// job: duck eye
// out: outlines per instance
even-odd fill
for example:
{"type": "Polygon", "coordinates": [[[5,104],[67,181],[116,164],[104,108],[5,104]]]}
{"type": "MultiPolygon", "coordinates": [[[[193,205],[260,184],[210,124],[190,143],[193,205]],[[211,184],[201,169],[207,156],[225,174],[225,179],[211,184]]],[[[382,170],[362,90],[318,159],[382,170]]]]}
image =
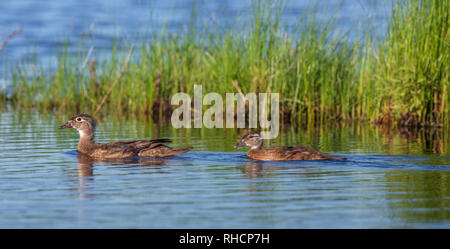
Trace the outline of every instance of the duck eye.
{"type": "Polygon", "coordinates": [[[83,120],[79,117],[77,118],[76,119],[77,122],[81,122],[83,120]]]}

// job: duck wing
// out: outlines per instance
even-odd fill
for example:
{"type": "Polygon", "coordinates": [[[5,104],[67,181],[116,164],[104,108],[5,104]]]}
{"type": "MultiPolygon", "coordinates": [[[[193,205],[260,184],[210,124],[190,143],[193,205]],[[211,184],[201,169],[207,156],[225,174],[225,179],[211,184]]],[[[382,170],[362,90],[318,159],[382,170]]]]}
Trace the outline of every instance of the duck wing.
{"type": "Polygon", "coordinates": [[[135,156],[144,157],[168,157],[179,154],[185,153],[191,150],[193,147],[172,148],[163,144],[173,142],[168,139],[155,139],[153,140],[137,140],[121,141],[103,144],[97,144],[96,154],[98,151],[98,154],[105,158],[122,158],[135,156]]]}
{"type": "Polygon", "coordinates": [[[163,144],[164,143],[169,143],[173,142],[169,139],[155,139],[153,140],[134,140],[122,141],[114,142],[106,144],[107,146],[114,147],[119,147],[124,148],[132,146],[138,150],[141,150],[147,148],[152,148],[163,144]]]}
{"type": "Polygon", "coordinates": [[[284,151],[284,155],[286,158],[286,160],[321,160],[334,159],[345,160],[344,158],[331,155],[326,153],[320,152],[314,149],[302,146],[294,146],[290,147],[284,147],[282,150],[284,151]]]}
{"type": "Polygon", "coordinates": [[[158,158],[164,157],[168,157],[176,155],[185,153],[189,151],[194,148],[192,146],[188,147],[176,148],[172,148],[167,146],[163,144],[158,144],[151,147],[142,149],[138,152],[138,156],[143,157],[160,157],[158,158]]]}
{"type": "Polygon", "coordinates": [[[107,159],[120,158],[124,158],[131,157],[136,155],[137,148],[131,144],[123,144],[109,143],[107,144],[96,144],[94,149],[89,154],[89,156],[96,158],[103,158],[107,159]]]}

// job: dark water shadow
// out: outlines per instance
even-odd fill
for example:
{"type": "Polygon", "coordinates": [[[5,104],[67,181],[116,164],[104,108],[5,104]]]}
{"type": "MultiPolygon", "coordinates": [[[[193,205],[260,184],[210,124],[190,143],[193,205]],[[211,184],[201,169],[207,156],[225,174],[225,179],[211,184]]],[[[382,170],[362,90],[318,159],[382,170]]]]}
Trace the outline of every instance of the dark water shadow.
{"type": "Polygon", "coordinates": [[[135,168],[150,169],[152,170],[139,171],[143,174],[160,173],[169,173],[162,170],[162,165],[166,164],[166,160],[157,159],[149,158],[140,158],[108,159],[95,159],[76,152],[78,151],[71,151],[64,154],[76,156],[78,165],[77,172],[78,188],[74,189],[77,193],[77,197],[82,198],[87,198],[93,195],[89,193],[92,189],[92,184],[95,179],[94,171],[96,167],[110,167],[128,169],[135,168]]]}
{"type": "Polygon", "coordinates": [[[134,158],[114,159],[96,159],[86,156],[82,154],[77,154],[78,165],[79,177],[93,176],[94,164],[100,163],[104,165],[112,166],[120,168],[129,168],[140,167],[145,168],[149,167],[155,169],[162,169],[154,166],[158,166],[166,164],[166,160],[163,160],[151,158],[137,158],[139,157],[134,158]]]}
{"type": "Polygon", "coordinates": [[[283,170],[289,169],[300,168],[304,169],[318,167],[339,170],[344,170],[352,168],[368,168],[391,169],[433,170],[439,170],[450,171],[450,156],[422,156],[400,155],[353,154],[338,154],[348,160],[343,161],[339,160],[314,160],[292,161],[257,161],[246,158],[245,154],[237,154],[234,159],[229,160],[236,162],[241,159],[242,164],[238,168],[244,173],[248,174],[249,178],[254,178],[258,176],[263,176],[265,171],[283,170]]]}
{"type": "MultiPolygon", "coordinates": [[[[291,175],[302,175],[317,174],[317,172],[309,172],[308,169],[312,169],[314,167],[292,163],[283,165],[284,164],[279,164],[268,162],[247,162],[237,167],[244,175],[247,178],[251,179],[255,178],[270,177],[286,174],[291,175]]],[[[318,172],[321,173],[328,173],[326,172],[318,172]]]]}

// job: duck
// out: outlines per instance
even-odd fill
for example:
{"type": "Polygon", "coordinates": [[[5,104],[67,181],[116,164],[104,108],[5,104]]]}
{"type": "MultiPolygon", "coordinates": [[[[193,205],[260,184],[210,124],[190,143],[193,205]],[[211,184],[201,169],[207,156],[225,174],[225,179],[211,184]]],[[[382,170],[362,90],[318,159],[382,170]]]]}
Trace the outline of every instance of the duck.
{"type": "Polygon", "coordinates": [[[80,153],[91,158],[100,159],[121,159],[135,157],[142,157],[163,158],[185,153],[194,148],[192,147],[172,148],[163,144],[173,142],[168,139],[138,140],[121,141],[108,143],[96,143],[94,140],[94,136],[96,125],[94,118],[88,114],[76,114],[69,119],[65,124],[60,126],[59,129],[72,128],[77,130],[80,136],[78,144],[78,153],[80,153]]]}
{"type": "Polygon", "coordinates": [[[346,158],[340,157],[317,151],[311,148],[300,146],[281,146],[266,148],[268,149],[263,148],[263,139],[259,132],[250,132],[242,137],[238,143],[234,146],[235,148],[249,145],[250,149],[247,153],[247,157],[254,160],[263,161],[286,161],[309,160],[328,160],[332,159],[339,160],[346,160],[346,158]]]}

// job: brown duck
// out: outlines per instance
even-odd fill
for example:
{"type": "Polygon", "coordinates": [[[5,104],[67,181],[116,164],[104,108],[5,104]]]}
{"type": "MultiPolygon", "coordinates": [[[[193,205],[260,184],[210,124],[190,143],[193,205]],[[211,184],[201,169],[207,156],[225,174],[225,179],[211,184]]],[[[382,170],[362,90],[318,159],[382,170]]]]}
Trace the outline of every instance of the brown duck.
{"type": "Polygon", "coordinates": [[[347,160],[341,157],[335,156],[317,151],[311,148],[300,146],[284,146],[272,147],[265,149],[263,147],[263,140],[259,133],[253,132],[243,136],[239,143],[234,146],[237,147],[244,146],[248,146],[252,148],[247,152],[247,157],[254,160],[265,161],[282,161],[305,160],[326,160],[330,159],[347,160]]]}
{"type": "Polygon", "coordinates": [[[98,143],[94,142],[95,122],[91,116],[87,114],[79,114],[71,117],[66,124],[59,127],[60,128],[73,128],[79,131],[80,137],[78,145],[78,152],[93,158],[108,159],[115,159],[133,157],[137,156],[140,157],[153,157],[157,158],[164,157],[168,157],[184,153],[189,151],[194,147],[171,148],[163,144],[172,142],[168,139],[142,140],[121,141],[109,143],[98,143]]]}

